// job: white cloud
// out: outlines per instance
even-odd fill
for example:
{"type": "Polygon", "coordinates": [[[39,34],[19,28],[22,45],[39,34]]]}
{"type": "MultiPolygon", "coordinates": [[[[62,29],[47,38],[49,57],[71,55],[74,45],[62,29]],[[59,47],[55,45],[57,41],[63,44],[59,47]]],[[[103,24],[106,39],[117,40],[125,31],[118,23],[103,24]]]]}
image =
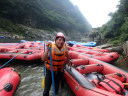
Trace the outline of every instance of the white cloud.
{"type": "Polygon", "coordinates": [[[102,25],[106,23],[110,18],[108,15],[110,12],[113,12],[118,9],[117,8],[116,6],[119,4],[119,0],[69,0],[73,2],[73,4],[78,6],[82,13],[88,21],[92,26],[93,28],[102,26],[102,25]]]}

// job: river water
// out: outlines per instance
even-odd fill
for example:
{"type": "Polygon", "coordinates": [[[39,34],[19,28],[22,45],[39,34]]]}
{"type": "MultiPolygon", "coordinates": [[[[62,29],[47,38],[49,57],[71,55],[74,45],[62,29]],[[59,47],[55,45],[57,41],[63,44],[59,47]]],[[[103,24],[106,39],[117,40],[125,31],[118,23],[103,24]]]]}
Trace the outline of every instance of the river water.
{"type": "MultiPolygon", "coordinates": [[[[43,91],[41,87],[41,83],[43,79],[44,75],[43,76],[44,69],[43,62],[24,62],[16,61],[12,61],[6,66],[8,67],[12,67],[16,69],[20,72],[21,76],[21,81],[19,86],[14,96],[43,96],[43,91]]],[[[74,96],[73,92],[71,90],[65,82],[65,86],[62,90],[61,87],[59,91],[59,96],[74,96]]],[[[128,66],[127,63],[123,58],[121,55],[118,60],[114,63],[114,65],[119,67],[122,68],[127,71],[128,69],[127,70],[128,66]]],[[[8,40],[10,41],[3,40],[3,42],[15,42],[15,41],[19,42],[21,40],[8,40]]],[[[53,91],[51,86],[50,95],[51,96],[53,96],[53,91]]],[[[5,63],[7,61],[3,61],[1,64],[1,65],[5,63]]]]}
{"type": "MultiPolygon", "coordinates": [[[[41,83],[43,79],[44,75],[43,76],[44,68],[43,63],[41,62],[34,62],[28,63],[30,62],[26,63],[28,62],[23,63],[23,62],[21,63],[17,61],[12,61],[5,67],[11,67],[15,68],[19,73],[20,71],[21,77],[21,81],[19,86],[15,94],[13,95],[16,96],[43,96],[43,89],[41,87],[41,83]]],[[[65,82],[65,86],[62,90],[61,87],[59,91],[59,96],[74,96],[74,95],[71,90],[65,82]]],[[[50,95],[51,96],[53,96],[53,91],[51,86],[50,95]]],[[[7,62],[5,61],[6,60],[2,61],[1,65],[5,63],[3,62],[7,62]]]]}
{"type": "MultiPolygon", "coordinates": [[[[41,87],[41,83],[43,79],[44,75],[43,74],[44,70],[44,66],[43,62],[39,61],[41,62],[26,62],[16,61],[12,60],[6,67],[12,67],[19,71],[21,75],[21,81],[19,86],[15,94],[13,95],[16,96],[43,96],[43,89],[41,87]]],[[[58,96],[74,96],[73,92],[71,90],[65,82],[65,85],[63,89],[60,88],[58,96]]],[[[6,43],[10,42],[17,43],[15,42],[20,42],[20,40],[8,39],[10,40],[6,39],[2,39],[1,42],[5,42],[6,43]]],[[[53,90],[51,86],[50,95],[51,96],[53,96],[53,90]]],[[[1,63],[1,65],[5,63],[6,62],[8,61],[3,60],[5,61],[1,61],[0,65],[1,63]]]]}
{"type": "MultiPolygon", "coordinates": [[[[21,76],[21,81],[17,91],[16,92],[14,96],[44,96],[42,95],[43,93],[43,89],[41,87],[41,83],[43,79],[44,75],[43,76],[44,68],[43,63],[41,62],[24,63],[22,62],[23,63],[18,63],[18,61],[14,62],[11,62],[9,65],[9,66],[14,68],[18,70],[20,72],[21,76]]],[[[66,83],[65,86],[62,90],[61,87],[59,91],[59,96],[74,96],[72,92],[68,86],[67,85],[66,83]]],[[[51,96],[53,96],[53,91],[51,86],[50,95],[51,96]]]]}

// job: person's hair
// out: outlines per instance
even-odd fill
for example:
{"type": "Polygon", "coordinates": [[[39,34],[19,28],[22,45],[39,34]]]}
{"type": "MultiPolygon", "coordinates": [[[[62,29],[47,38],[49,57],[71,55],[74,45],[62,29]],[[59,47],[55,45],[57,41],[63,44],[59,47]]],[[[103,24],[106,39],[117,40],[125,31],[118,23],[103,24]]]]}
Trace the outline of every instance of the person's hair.
{"type": "Polygon", "coordinates": [[[65,38],[64,38],[60,36],[59,36],[55,38],[55,41],[60,38],[63,38],[65,43],[65,38]]]}

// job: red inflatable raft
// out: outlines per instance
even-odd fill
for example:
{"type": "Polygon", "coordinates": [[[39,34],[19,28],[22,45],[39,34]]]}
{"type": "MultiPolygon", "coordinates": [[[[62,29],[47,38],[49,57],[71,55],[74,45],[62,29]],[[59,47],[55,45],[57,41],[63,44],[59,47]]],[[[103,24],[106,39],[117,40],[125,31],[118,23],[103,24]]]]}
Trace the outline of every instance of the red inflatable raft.
{"type": "Polygon", "coordinates": [[[34,42],[27,42],[25,43],[21,43],[19,44],[14,48],[18,49],[22,49],[20,48],[25,49],[34,49],[41,50],[42,49],[43,51],[44,45],[45,44],[34,42]]]}
{"type": "Polygon", "coordinates": [[[70,47],[74,50],[88,50],[101,52],[110,52],[110,50],[106,49],[102,49],[94,47],[91,47],[79,45],[73,45],[73,47],[70,47]]]}
{"type": "Polygon", "coordinates": [[[40,59],[43,54],[43,50],[39,50],[27,49],[19,49],[5,48],[0,48],[0,59],[10,59],[16,56],[17,57],[13,59],[20,60],[26,60],[27,61],[40,59]]]}
{"type": "Polygon", "coordinates": [[[0,47],[15,47],[20,43],[0,43],[0,47]]]}
{"type": "MultiPolygon", "coordinates": [[[[105,62],[111,62],[117,60],[119,56],[116,52],[104,53],[99,52],[95,54],[92,55],[83,53],[81,52],[79,52],[79,53],[91,58],[97,59],[105,62]]],[[[75,51],[70,51],[70,55],[71,54],[75,51]]]]}
{"type": "Polygon", "coordinates": [[[16,69],[10,68],[3,68],[1,69],[0,70],[0,96],[12,96],[18,87],[18,86],[20,82],[20,75],[14,70],[16,69]]]}
{"type": "MultiPolygon", "coordinates": [[[[70,51],[73,51],[81,53],[87,56],[88,57],[93,58],[106,62],[111,62],[117,60],[119,56],[118,55],[116,52],[107,52],[103,51],[107,49],[97,49],[97,51],[92,50],[88,49],[84,49],[77,47],[79,48],[72,47],[68,47],[69,52],[70,51]],[[102,51],[101,52],[101,50],[102,50],[102,51]]],[[[84,47],[86,47],[85,45],[84,47]]]]}
{"type": "Polygon", "coordinates": [[[13,59],[20,60],[24,60],[28,61],[40,59],[43,54],[44,50],[44,44],[35,42],[27,42],[25,43],[19,43],[14,45],[6,46],[0,46],[0,59],[10,59],[16,56],[17,57],[13,59]]]}
{"type": "Polygon", "coordinates": [[[121,69],[107,63],[91,58],[88,57],[78,53],[79,52],[73,52],[72,54],[69,52],[71,60],[72,63],[74,67],[72,67],[66,66],[65,71],[65,77],[66,81],[76,96],[115,96],[128,95],[128,85],[123,85],[127,83],[128,83],[128,72],[125,71],[121,69]]]}

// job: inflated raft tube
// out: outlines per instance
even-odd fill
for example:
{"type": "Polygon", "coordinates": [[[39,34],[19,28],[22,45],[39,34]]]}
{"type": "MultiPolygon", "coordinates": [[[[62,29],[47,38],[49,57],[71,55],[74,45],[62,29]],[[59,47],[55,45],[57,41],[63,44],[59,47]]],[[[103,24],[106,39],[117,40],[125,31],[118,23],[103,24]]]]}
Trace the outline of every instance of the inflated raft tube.
{"type": "Polygon", "coordinates": [[[94,59],[98,59],[98,60],[104,61],[104,62],[111,62],[114,61],[118,59],[119,55],[116,52],[111,52],[111,53],[103,53],[101,54],[99,53],[99,54],[97,53],[97,54],[89,55],[89,54],[83,54],[82,52],[81,54],[82,54],[88,57],[87,57],[94,58],[94,59]],[[100,54],[100,55],[99,54],[100,54]]]}
{"type": "MultiPolygon", "coordinates": [[[[96,50],[90,50],[90,49],[77,49],[77,48],[68,47],[68,49],[70,51],[80,52],[80,53],[90,54],[93,55],[93,54],[99,54],[100,53],[100,54],[103,54],[104,52],[96,51],[96,50]]],[[[105,52],[105,53],[107,53],[105,52]]]]}
{"type": "Polygon", "coordinates": [[[106,49],[102,49],[94,47],[90,47],[79,45],[73,45],[73,47],[72,48],[85,50],[89,50],[88,49],[93,51],[106,52],[110,52],[110,50],[106,49]]]}
{"type": "Polygon", "coordinates": [[[9,52],[3,53],[0,54],[0,59],[10,59],[14,57],[16,58],[13,59],[20,60],[24,60],[28,61],[33,60],[40,59],[44,52],[42,51],[43,52],[33,51],[20,51],[22,52],[13,53],[9,52]],[[19,54],[19,55],[18,56],[18,54],[19,54]],[[15,57],[15,56],[16,56],[17,57],[15,57]]]}
{"type": "Polygon", "coordinates": [[[19,72],[18,72],[13,68],[3,68],[1,69],[0,70],[0,82],[1,80],[0,85],[0,96],[13,96],[14,93],[18,87],[18,86],[20,82],[20,76],[19,72]]]}
{"type": "Polygon", "coordinates": [[[111,74],[103,75],[107,78],[110,77],[115,78],[119,80],[124,83],[126,83],[127,79],[128,79],[125,74],[118,73],[115,73],[111,74]]]}
{"type": "Polygon", "coordinates": [[[91,65],[82,65],[75,68],[82,74],[87,74],[93,72],[97,72],[101,73],[103,71],[104,67],[103,65],[99,64],[95,64],[91,65]]]}
{"type": "Polygon", "coordinates": [[[72,65],[76,66],[83,65],[87,65],[89,63],[88,59],[72,59],[71,61],[72,65]]]}
{"type": "Polygon", "coordinates": [[[116,94],[108,91],[106,90],[101,89],[95,86],[93,86],[95,85],[91,82],[85,77],[75,69],[73,68],[68,67],[70,66],[66,66],[65,69],[64,73],[65,79],[67,83],[72,90],[74,92],[75,96],[121,96],[120,94],[116,94]]]}
{"type": "MultiPolygon", "coordinates": [[[[69,56],[70,54],[71,59],[85,59],[83,57],[89,57],[92,58],[106,62],[112,62],[118,59],[119,56],[116,52],[106,53],[102,56],[97,56],[86,54],[73,51],[69,51],[69,56]],[[82,55],[84,56],[82,57],[80,58],[81,54],[82,55]]],[[[79,65],[80,65],[80,64],[79,63],[79,65]]],[[[82,65],[83,65],[83,64],[82,63],[82,65]]]]}

